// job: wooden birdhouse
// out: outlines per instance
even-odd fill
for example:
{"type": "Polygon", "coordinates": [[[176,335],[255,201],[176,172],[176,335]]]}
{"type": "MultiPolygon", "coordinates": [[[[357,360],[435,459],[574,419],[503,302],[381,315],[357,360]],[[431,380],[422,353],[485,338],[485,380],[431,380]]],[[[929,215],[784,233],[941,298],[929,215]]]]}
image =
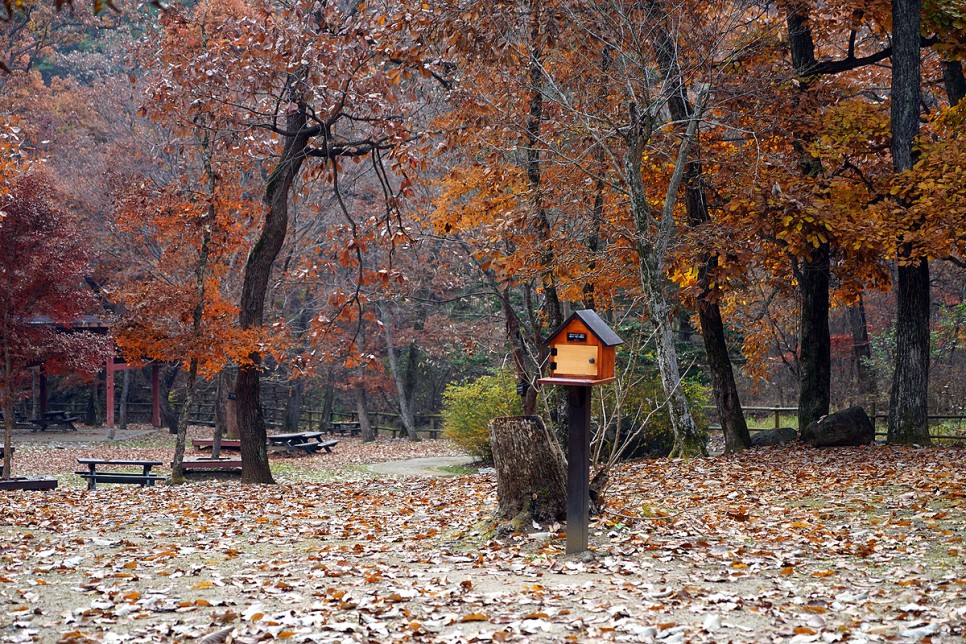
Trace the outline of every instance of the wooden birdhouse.
{"type": "Polygon", "coordinates": [[[550,350],[549,377],[540,379],[540,383],[577,386],[595,385],[613,381],[615,377],[615,347],[623,342],[611,328],[592,310],[580,310],[573,313],[547,340],[550,350]]]}

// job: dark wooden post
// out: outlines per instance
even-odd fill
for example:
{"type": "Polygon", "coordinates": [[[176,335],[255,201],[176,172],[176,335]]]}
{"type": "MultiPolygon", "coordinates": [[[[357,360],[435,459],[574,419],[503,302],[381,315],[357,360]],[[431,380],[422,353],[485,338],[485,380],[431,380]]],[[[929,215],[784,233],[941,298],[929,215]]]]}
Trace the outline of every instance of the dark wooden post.
{"type": "Polygon", "coordinates": [[[106,424],[108,428],[114,428],[114,389],[115,373],[114,356],[112,355],[107,359],[106,366],[106,424]]]}
{"type": "Polygon", "coordinates": [[[567,554],[582,552],[588,550],[590,441],[591,399],[592,386],[567,386],[569,409],[567,503],[567,535],[566,550],[567,554]]]}
{"type": "Polygon", "coordinates": [[[623,341],[593,310],[580,310],[573,313],[547,340],[550,356],[549,377],[538,379],[539,383],[565,386],[568,392],[569,414],[567,505],[567,541],[566,550],[568,554],[586,551],[588,547],[591,393],[593,385],[604,384],[615,380],[615,347],[623,341]]]}
{"type": "Polygon", "coordinates": [[[151,422],[154,427],[161,427],[160,402],[159,364],[154,363],[151,367],[151,382],[152,404],[152,418],[151,422]]]}
{"type": "Polygon", "coordinates": [[[48,382],[45,367],[42,363],[39,369],[39,411],[37,415],[39,419],[45,419],[48,409],[48,382]]]}

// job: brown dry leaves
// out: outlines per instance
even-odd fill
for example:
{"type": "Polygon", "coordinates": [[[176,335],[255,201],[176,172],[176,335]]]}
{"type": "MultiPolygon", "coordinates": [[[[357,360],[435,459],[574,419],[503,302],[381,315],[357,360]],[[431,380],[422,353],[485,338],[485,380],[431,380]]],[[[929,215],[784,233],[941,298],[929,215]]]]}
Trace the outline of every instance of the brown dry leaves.
{"type": "MultiPolygon", "coordinates": [[[[105,429],[82,428],[79,433],[22,433],[14,437],[15,452],[13,469],[15,475],[58,475],[77,471],[77,458],[99,458],[123,460],[155,460],[167,464],[157,472],[170,473],[168,466],[173,456],[173,437],[166,432],[141,425],[136,428],[142,436],[136,440],[104,443],[105,429]]],[[[321,452],[308,456],[302,453],[291,454],[272,454],[273,463],[284,463],[289,466],[280,468],[287,472],[296,466],[305,473],[322,470],[329,471],[350,466],[430,456],[449,456],[461,453],[455,445],[445,440],[424,441],[414,443],[406,439],[389,439],[381,436],[376,443],[363,444],[360,439],[335,435],[333,439],[340,441],[331,453],[321,452]]],[[[185,459],[209,456],[211,450],[199,451],[191,449],[191,438],[211,439],[213,430],[199,427],[190,427],[185,459]]],[[[238,450],[223,450],[222,456],[237,455],[238,450]]],[[[73,483],[82,483],[78,477],[73,483]]]]}
{"type": "MultiPolygon", "coordinates": [[[[638,463],[624,468],[610,492],[611,513],[597,522],[592,539],[595,558],[564,557],[562,540],[541,533],[488,541],[480,530],[495,504],[493,478],[479,474],[452,479],[362,480],[256,486],[216,481],[150,489],[111,485],[92,493],[69,487],[50,493],[13,493],[0,497],[0,590],[1,637],[13,641],[176,641],[212,635],[211,641],[251,642],[277,638],[298,641],[813,641],[954,640],[966,630],[966,574],[962,571],[966,450],[876,447],[820,451],[798,448],[754,452],[734,457],[638,463]]],[[[286,466],[306,466],[327,456],[285,459],[286,466]]]]}

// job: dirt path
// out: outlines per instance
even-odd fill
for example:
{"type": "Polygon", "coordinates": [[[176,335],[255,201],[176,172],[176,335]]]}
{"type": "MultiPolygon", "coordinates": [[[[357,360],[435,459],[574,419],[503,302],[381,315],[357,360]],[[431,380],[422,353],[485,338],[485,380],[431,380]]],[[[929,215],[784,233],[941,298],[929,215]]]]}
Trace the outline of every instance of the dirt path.
{"type": "Polygon", "coordinates": [[[456,473],[446,471],[442,468],[464,465],[474,462],[472,458],[467,456],[452,456],[450,457],[433,457],[410,459],[372,464],[367,466],[370,472],[382,475],[389,475],[405,477],[443,477],[456,476],[456,473]]]}

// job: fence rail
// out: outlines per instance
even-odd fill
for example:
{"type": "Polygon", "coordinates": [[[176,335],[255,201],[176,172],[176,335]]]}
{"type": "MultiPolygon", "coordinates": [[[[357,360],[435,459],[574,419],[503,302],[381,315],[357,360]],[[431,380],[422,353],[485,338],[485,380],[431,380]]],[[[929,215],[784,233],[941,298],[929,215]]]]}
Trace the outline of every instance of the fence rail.
{"type": "MultiPolygon", "coordinates": [[[[938,433],[930,432],[929,437],[934,440],[966,441],[966,415],[935,414],[927,416],[927,421],[930,426],[934,425],[934,421],[938,422],[947,421],[958,421],[957,433],[938,433]]],[[[752,433],[769,429],[776,429],[782,426],[781,421],[782,415],[793,414],[797,416],[798,407],[769,407],[751,406],[742,408],[746,416],[764,415],[773,417],[773,427],[766,427],[748,428],[752,433]]],[[[888,420],[888,412],[877,412],[874,408],[869,415],[876,430],[875,437],[887,437],[887,432],[879,430],[879,420],[888,420]]],[[[720,424],[714,423],[708,428],[712,431],[722,431],[720,424]]],[[[717,411],[714,407],[706,407],[713,413],[717,411]]],[[[793,428],[797,429],[797,417],[793,428]]]]}

